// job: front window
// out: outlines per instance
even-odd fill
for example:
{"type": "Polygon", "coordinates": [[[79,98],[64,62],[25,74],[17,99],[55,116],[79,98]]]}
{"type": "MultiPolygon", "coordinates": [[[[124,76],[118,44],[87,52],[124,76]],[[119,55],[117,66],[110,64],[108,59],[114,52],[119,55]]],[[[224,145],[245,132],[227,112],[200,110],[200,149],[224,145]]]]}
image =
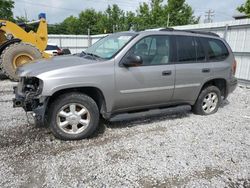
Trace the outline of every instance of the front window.
{"type": "Polygon", "coordinates": [[[87,49],[85,51],[86,54],[91,54],[95,56],[97,56],[104,59],[109,59],[111,58],[125,46],[136,34],[130,33],[118,33],[116,34],[110,35],[100,40],[87,49]]]}
{"type": "Polygon", "coordinates": [[[142,66],[159,65],[163,65],[167,64],[171,62],[171,54],[172,48],[171,50],[172,37],[167,35],[151,35],[153,36],[148,36],[142,39],[133,46],[129,51],[126,56],[133,56],[131,55],[139,56],[142,58],[143,62],[142,66]]]}

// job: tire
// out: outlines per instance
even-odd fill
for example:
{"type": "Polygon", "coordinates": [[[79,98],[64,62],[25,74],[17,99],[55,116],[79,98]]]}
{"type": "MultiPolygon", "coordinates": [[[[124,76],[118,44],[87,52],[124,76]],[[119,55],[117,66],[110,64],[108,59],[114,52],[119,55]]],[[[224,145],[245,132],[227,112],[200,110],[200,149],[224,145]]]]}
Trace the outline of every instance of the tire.
{"type": "Polygon", "coordinates": [[[52,102],[49,107],[48,120],[49,126],[51,130],[55,137],[64,140],[78,140],[90,137],[96,130],[99,124],[99,118],[100,114],[97,105],[93,99],[86,95],[81,93],[68,93],[63,95],[62,95],[52,102]],[[79,122],[84,121],[84,125],[79,122]],[[85,111],[84,114],[80,112],[85,111]]]}
{"type": "Polygon", "coordinates": [[[221,93],[219,89],[215,86],[209,86],[205,88],[204,88],[199,95],[197,100],[193,107],[192,108],[193,113],[200,115],[208,115],[213,114],[217,112],[219,107],[221,103],[221,93]],[[209,95],[210,94],[212,95],[209,95]]]}
{"type": "Polygon", "coordinates": [[[2,52],[0,62],[0,68],[6,76],[10,79],[14,81],[18,81],[19,78],[18,77],[16,74],[16,69],[21,66],[29,63],[33,60],[42,58],[42,55],[40,51],[34,46],[30,44],[24,43],[20,42],[22,43],[16,43],[12,44],[5,48],[6,49],[2,52]]]}

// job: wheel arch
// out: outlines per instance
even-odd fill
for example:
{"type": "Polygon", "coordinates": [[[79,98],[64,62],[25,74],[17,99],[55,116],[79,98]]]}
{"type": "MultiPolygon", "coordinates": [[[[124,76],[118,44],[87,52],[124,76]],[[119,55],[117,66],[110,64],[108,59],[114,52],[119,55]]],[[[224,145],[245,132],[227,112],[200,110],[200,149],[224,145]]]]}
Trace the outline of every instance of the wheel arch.
{"type": "Polygon", "coordinates": [[[218,87],[218,88],[221,92],[221,97],[222,95],[225,99],[227,96],[227,82],[225,78],[212,78],[214,79],[207,80],[203,85],[201,88],[200,92],[205,88],[209,86],[214,86],[218,87]]]}
{"type": "Polygon", "coordinates": [[[105,117],[107,112],[106,103],[106,101],[103,93],[100,88],[94,87],[89,87],[85,86],[87,87],[78,87],[63,89],[59,90],[54,93],[49,97],[48,104],[47,106],[49,106],[58,96],[63,95],[67,93],[72,93],[77,92],[85,94],[93,99],[96,103],[101,114],[105,117]]]}

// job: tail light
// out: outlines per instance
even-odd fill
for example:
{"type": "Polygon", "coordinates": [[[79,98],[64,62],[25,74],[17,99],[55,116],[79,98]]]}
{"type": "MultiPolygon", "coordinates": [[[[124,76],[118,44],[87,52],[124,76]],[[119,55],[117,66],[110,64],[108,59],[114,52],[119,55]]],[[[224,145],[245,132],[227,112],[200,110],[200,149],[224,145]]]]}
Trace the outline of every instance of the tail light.
{"type": "Polygon", "coordinates": [[[237,61],[235,59],[232,65],[232,71],[233,75],[235,75],[237,66],[237,61]]]}

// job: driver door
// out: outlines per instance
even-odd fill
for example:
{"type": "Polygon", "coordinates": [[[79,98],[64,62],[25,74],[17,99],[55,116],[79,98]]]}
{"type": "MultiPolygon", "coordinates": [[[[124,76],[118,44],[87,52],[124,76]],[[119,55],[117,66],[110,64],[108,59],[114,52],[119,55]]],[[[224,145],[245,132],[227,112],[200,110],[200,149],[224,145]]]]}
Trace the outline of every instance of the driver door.
{"type": "Polygon", "coordinates": [[[168,103],[171,99],[173,95],[174,88],[175,74],[175,65],[171,64],[172,58],[173,50],[172,46],[173,40],[171,36],[165,35],[158,35],[156,36],[148,36],[142,39],[133,46],[123,58],[119,64],[115,69],[116,99],[114,107],[115,110],[119,110],[138,109],[147,107],[160,106],[168,103]],[[121,62],[131,55],[136,55],[141,56],[143,62],[142,66],[124,67],[121,62]]]}

